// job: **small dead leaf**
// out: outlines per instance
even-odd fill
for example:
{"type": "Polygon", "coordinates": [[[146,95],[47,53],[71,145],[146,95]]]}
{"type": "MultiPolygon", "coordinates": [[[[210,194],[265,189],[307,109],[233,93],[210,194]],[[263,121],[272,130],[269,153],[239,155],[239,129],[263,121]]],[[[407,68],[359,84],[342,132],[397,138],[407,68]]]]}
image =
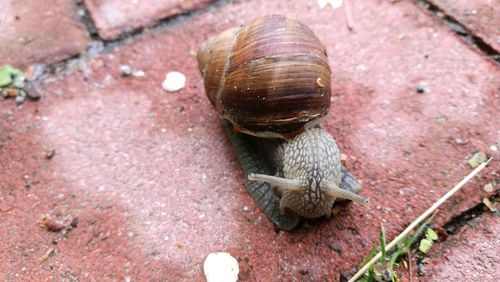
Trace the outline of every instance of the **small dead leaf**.
{"type": "Polygon", "coordinates": [[[44,154],[45,159],[49,159],[49,160],[53,158],[56,152],[55,149],[50,149],[52,150],[46,150],[44,154]]]}
{"type": "Polygon", "coordinates": [[[3,90],[3,91],[6,95],[8,97],[14,97],[18,96],[18,95],[20,92],[20,90],[16,88],[6,88],[4,89],[3,90]]]}
{"type": "Polygon", "coordinates": [[[345,154],[341,153],[340,156],[340,160],[342,165],[346,166],[348,158],[349,157],[345,154]]]}
{"type": "Polygon", "coordinates": [[[442,227],[437,226],[436,228],[435,226],[435,230],[438,235],[438,237],[439,237],[441,241],[446,241],[449,235],[448,234],[442,227]]]}
{"type": "Polygon", "coordinates": [[[493,203],[487,198],[483,198],[483,204],[484,204],[489,208],[491,212],[496,212],[499,210],[495,207],[497,206],[493,203]]]}
{"type": "Polygon", "coordinates": [[[43,215],[40,219],[40,221],[39,223],[41,227],[46,229],[49,231],[54,232],[58,232],[64,229],[65,227],[66,226],[62,223],[54,219],[47,215],[43,215]]]}
{"type": "Polygon", "coordinates": [[[51,255],[55,251],[54,248],[50,248],[52,247],[48,248],[44,255],[39,258],[39,262],[43,262],[48,259],[51,255]]]}

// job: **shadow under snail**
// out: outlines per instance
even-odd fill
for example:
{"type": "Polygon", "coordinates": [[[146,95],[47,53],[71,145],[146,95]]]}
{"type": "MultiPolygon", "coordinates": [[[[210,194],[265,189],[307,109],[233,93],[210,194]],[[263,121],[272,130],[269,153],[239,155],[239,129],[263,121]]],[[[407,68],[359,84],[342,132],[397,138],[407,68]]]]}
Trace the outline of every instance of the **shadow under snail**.
{"type": "Polygon", "coordinates": [[[301,22],[278,15],[256,18],[241,27],[227,30],[204,43],[198,53],[198,64],[203,77],[206,94],[222,120],[223,125],[232,145],[235,149],[244,173],[246,188],[263,211],[280,229],[291,230],[299,223],[301,217],[310,219],[325,216],[329,219],[334,201],[345,199],[367,205],[369,201],[356,194],[362,188],[355,178],[341,163],[339,150],[332,136],[319,125],[330,109],[330,71],[325,48],[311,30],[301,22]]]}

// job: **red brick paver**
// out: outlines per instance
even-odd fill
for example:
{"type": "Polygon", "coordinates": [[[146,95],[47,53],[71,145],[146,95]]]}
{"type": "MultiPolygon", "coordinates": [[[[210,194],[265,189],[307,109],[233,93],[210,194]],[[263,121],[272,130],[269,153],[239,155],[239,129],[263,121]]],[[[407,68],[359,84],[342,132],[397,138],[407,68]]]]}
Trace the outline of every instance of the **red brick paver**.
{"type": "MultiPolygon", "coordinates": [[[[390,239],[470,171],[464,164],[473,151],[482,150],[498,158],[500,154],[489,149],[498,141],[500,100],[497,86],[498,68],[460,40],[447,28],[407,1],[392,5],[389,1],[352,1],[356,30],[350,33],[345,27],[341,10],[320,10],[315,4],[283,0],[269,2],[247,1],[230,4],[193,16],[181,24],[169,27],[92,59],[87,69],[39,87],[42,99],[16,108],[12,99],[0,102],[0,164],[1,168],[0,239],[1,257],[7,257],[0,265],[1,280],[58,280],[67,278],[121,280],[127,277],[136,280],[203,281],[202,260],[212,251],[228,251],[239,260],[242,280],[284,280],[339,281],[340,276],[350,276],[377,241],[380,222],[384,223],[390,239]],[[352,203],[337,217],[312,223],[310,229],[302,228],[292,233],[277,232],[255,205],[242,184],[241,173],[232,150],[205,95],[195,58],[189,53],[207,38],[227,28],[258,16],[272,13],[282,13],[299,19],[311,27],[326,46],[333,73],[333,107],[325,126],[336,138],[342,151],[349,156],[348,165],[365,186],[360,193],[373,201],[370,211],[352,203]],[[48,212],[61,219],[78,216],[79,224],[66,238],[38,227],[39,216],[48,212]],[[187,77],[187,87],[176,93],[167,93],[160,89],[165,73],[172,70],[182,71],[187,77]],[[123,64],[145,71],[145,77],[120,77],[119,68],[123,64]],[[38,260],[50,247],[56,252],[42,263],[38,260]],[[44,151],[56,149],[55,156],[47,160],[44,151]],[[456,137],[466,140],[466,145],[455,144],[456,137]],[[419,85],[425,93],[416,93],[419,85]]],[[[494,162],[443,207],[434,222],[439,225],[475,205],[488,194],[481,188],[496,177],[498,161],[494,162]]]]}
{"type": "Polygon", "coordinates": [[[430,254],[430,259],[425,268],[430,281],[480,281],[489,282],[497,281],[500,276],[500,259],[499,255],[500,245],[500,227],[498,215],[487,212],[479,218],[474,220],[465,226],[459,233],[449,238],[446,242],[439,244],[437,248],[432,250],[430,254]]]}
{"type": "Polygon", "coordinates": [[[500,13],[500,0],[477,0],[473,1],[467,0],[429,0],[433,3],[441,8],[445,13],[450,15],[464,25],[472,32],[483,39],[487,43],[493,47],[496,51],[500,51],[500,17],[498,16],[500,13]]]}
{"type": "Polygon", "coordinates": [[[71,0],[56,0],[52,1],[38,0],[6,0],[2,2],[0,10],[0,66],[4,64],[11,64],[20,67],[33,63],[45,62],[46,63],[53,63],[72,56],[76,55],[85,50],[88,41],[88,37],[87,33],[77,19],[75,3],[71,0]]]}
{"type": "Polygon", "coordinates": [[[118,38],[123,33],[142,27],[148,26],[161,19],[193,10],[195,10],[206,5],[215,0],[170,0],[148,1],[132,0],[128,1],[120,0],[84,0],[90,12],[98,30],[99,36],[106,40],[110,40],[118,38]]]}

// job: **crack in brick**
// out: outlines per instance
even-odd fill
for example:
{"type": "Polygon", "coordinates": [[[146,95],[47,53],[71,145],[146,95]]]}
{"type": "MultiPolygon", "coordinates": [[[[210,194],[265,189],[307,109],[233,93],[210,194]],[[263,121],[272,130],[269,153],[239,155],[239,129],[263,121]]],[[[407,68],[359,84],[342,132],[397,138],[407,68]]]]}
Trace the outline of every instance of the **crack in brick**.
{"type": "MultiPolygon", "coordinates": [[[[146,30],[150,32],[158,32],[170,27],[175,26],[187,21],[192,18],[212,10],[217,9],[233,2],[232,0],[223,0],[215,1],[201,8],[193,10],[188,10],[183,13],[163,18],[158,20],[151,25],[137,28],[133,30],[122,33],[117,39],[111,40],[104,40],[98,34],[96,26],[84,1],[78,0],[73,0],[77,9],[77,13],[80,21],[82,23],[92,39],[92,43],[87,47],[87,51],[61,61],[47,65],[47,69],[51,72],[55,70],[69,70],[71,65],[77,63],[86,57],[93,57],[97,55],[140,39],[147,33],[146,30]]],[[[470,44],[474,45],[487,56],[492,58],[498,63],[500,63],[500,53],[491,46],[482,40],[482,38],[472,33],[468,29],[452,16],[447,14],[439,7],[431,3],[427,0],[416,0],[416,4],[425,8],[437,16],[438,12],[443,15],[442,20],[448,26],[458,35],[470,44]]]]}
{"type": "MultiPolygon", "coordinates": [[[[484,213],[490,211],[482,202],[454,217],[448,222],[444,224],[443,228],[448,235],[452,235],[457,234],[459,230],[472,221],[480,217],[484,213]]],[[[497,194],[489,198],[491,202],[492,201],[500,196],[500,193],[495,193],[497,194]]]]}
{"type": "MultiPolygon", "coordinates": [[[[128,31],[122,31],[118,38],[110,40],[106,40],[100,37],[97,33],[97,29],[88,9],[83,2],[77,5],[84,7],[85,13],[85,17],[82,18],[86,22],[86,27],[90,28],[89,32],[95,33],[97,39],[106,45],[120,46],[140,38],[149,31],[154,32],[162,30],[168,27],[174,26],[189,20],[190,19],[211,10],[220,8],[233,2],[230,0],[218,0],[210,3],[200,8],[191,10],[186,10],[181,13],[160,18],[150,25],[138,27],[128,31]]],[[[75,0],[79,2],[81,1],[75,0]]]]}
{"type": "Polygon", "coordinates": [[[496,61],[498,63],[500,63],[500,54],[498,50],[497,50],[487,43],[479,36],[474,33],[458,20],[454,17],[447,13],[442,9],[438,6],[432,3],[427,0],[416,0],[417,6],[423,7],[442,20],[445,25],[446,25],[460,37],[464,39],[467,43],[472,45],[478,48],[482,53],[496,61]]]}
{"type": "Polygon", "coordinates": [[[79,0],[73,0],[75,3],[76,8],[79,19],[82,24],[85,28],[89,34],[91,39],[94,40],[98,41],[102,41],[98,34],[96,26],[92,19],[89,11],[83,1],[79,0]]]}
{"type": "Polygon", "coordinates": [[[47,78],[47,74],[56,74],[61,78],[72,72],[72,70],[81,66],[85,67],[85,62],[89,59],[106,52],[115,50],[118,47],[126,45],[141,39],[148,33],[160,32],[168,28],[182,24],[191,19],[214,9],[218,9],[225,5],[232,3],[232,0],[223,0],[215,1],[199,9],[187,11],[184,13],[166,17],[157,21],[153,25],[142,27],[123,33],[119,38],[112,40],[104,40],[99,35],[96,26],[84,1],[78,0],[73,0],[75,4],[76,10],[79,20],[85,28],[92,40],[87,47],[85,51],[65,59],[49,64],[43,64],[43,73],[33,81],[36,82],[47,78]]]}

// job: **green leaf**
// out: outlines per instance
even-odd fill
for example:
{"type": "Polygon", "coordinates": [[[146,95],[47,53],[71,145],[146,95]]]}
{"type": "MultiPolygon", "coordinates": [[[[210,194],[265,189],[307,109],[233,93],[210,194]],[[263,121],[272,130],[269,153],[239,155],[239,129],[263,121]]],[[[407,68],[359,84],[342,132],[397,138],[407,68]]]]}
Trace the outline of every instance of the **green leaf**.
{"type": "Polygon", "coordinates": [[[402,246],[396,250],[393,254],[389,263],[389,267],[393,267],[399,257],[407,253],[411,246],[415,241],[423,232],[430,222],[430,220],[427,220],[427,221],[421,224],[418,228],[415,233],[407,237],[406,238],[403,242],[402,246]]]}
{"type": "Polygon", "coordinates": [[[0,71],[0,87],[3,87],[8,85],[12,82],[12,78],[10,73],[9,72],[5,72],[1,70],[0,71]]]}
{"type": "Polygon", "coordinates": [[[433,229],[429,228],[428,230],[427,228],[426,235],[426,239],[428,239],[430,241],[434,241],[438,240],[438,236],[436,232],[433,229]]]}
{"type": "Polygon", "coordinates": [[[468,164],[471,168],[475,168],[477,167],[484,162],[486,162],[488,157],[487,156],[484,152],[477,152],[468,160],[468,164]]]}
{"type": "Polygon", "coordinates": [[[24,73],[20,70],[13,67],[9,65],[5,65],[1,67],[0,68],[0,87],[4,87],[7,86],[12,83],[15,77],[24,76],[24,73]]]}
{"type": "Polygon", "coordinates": [[[424,239],[423,239],[420,241],[419,250],[424,253],[428,253],[432,245],[432,240],[424,239]]]}

